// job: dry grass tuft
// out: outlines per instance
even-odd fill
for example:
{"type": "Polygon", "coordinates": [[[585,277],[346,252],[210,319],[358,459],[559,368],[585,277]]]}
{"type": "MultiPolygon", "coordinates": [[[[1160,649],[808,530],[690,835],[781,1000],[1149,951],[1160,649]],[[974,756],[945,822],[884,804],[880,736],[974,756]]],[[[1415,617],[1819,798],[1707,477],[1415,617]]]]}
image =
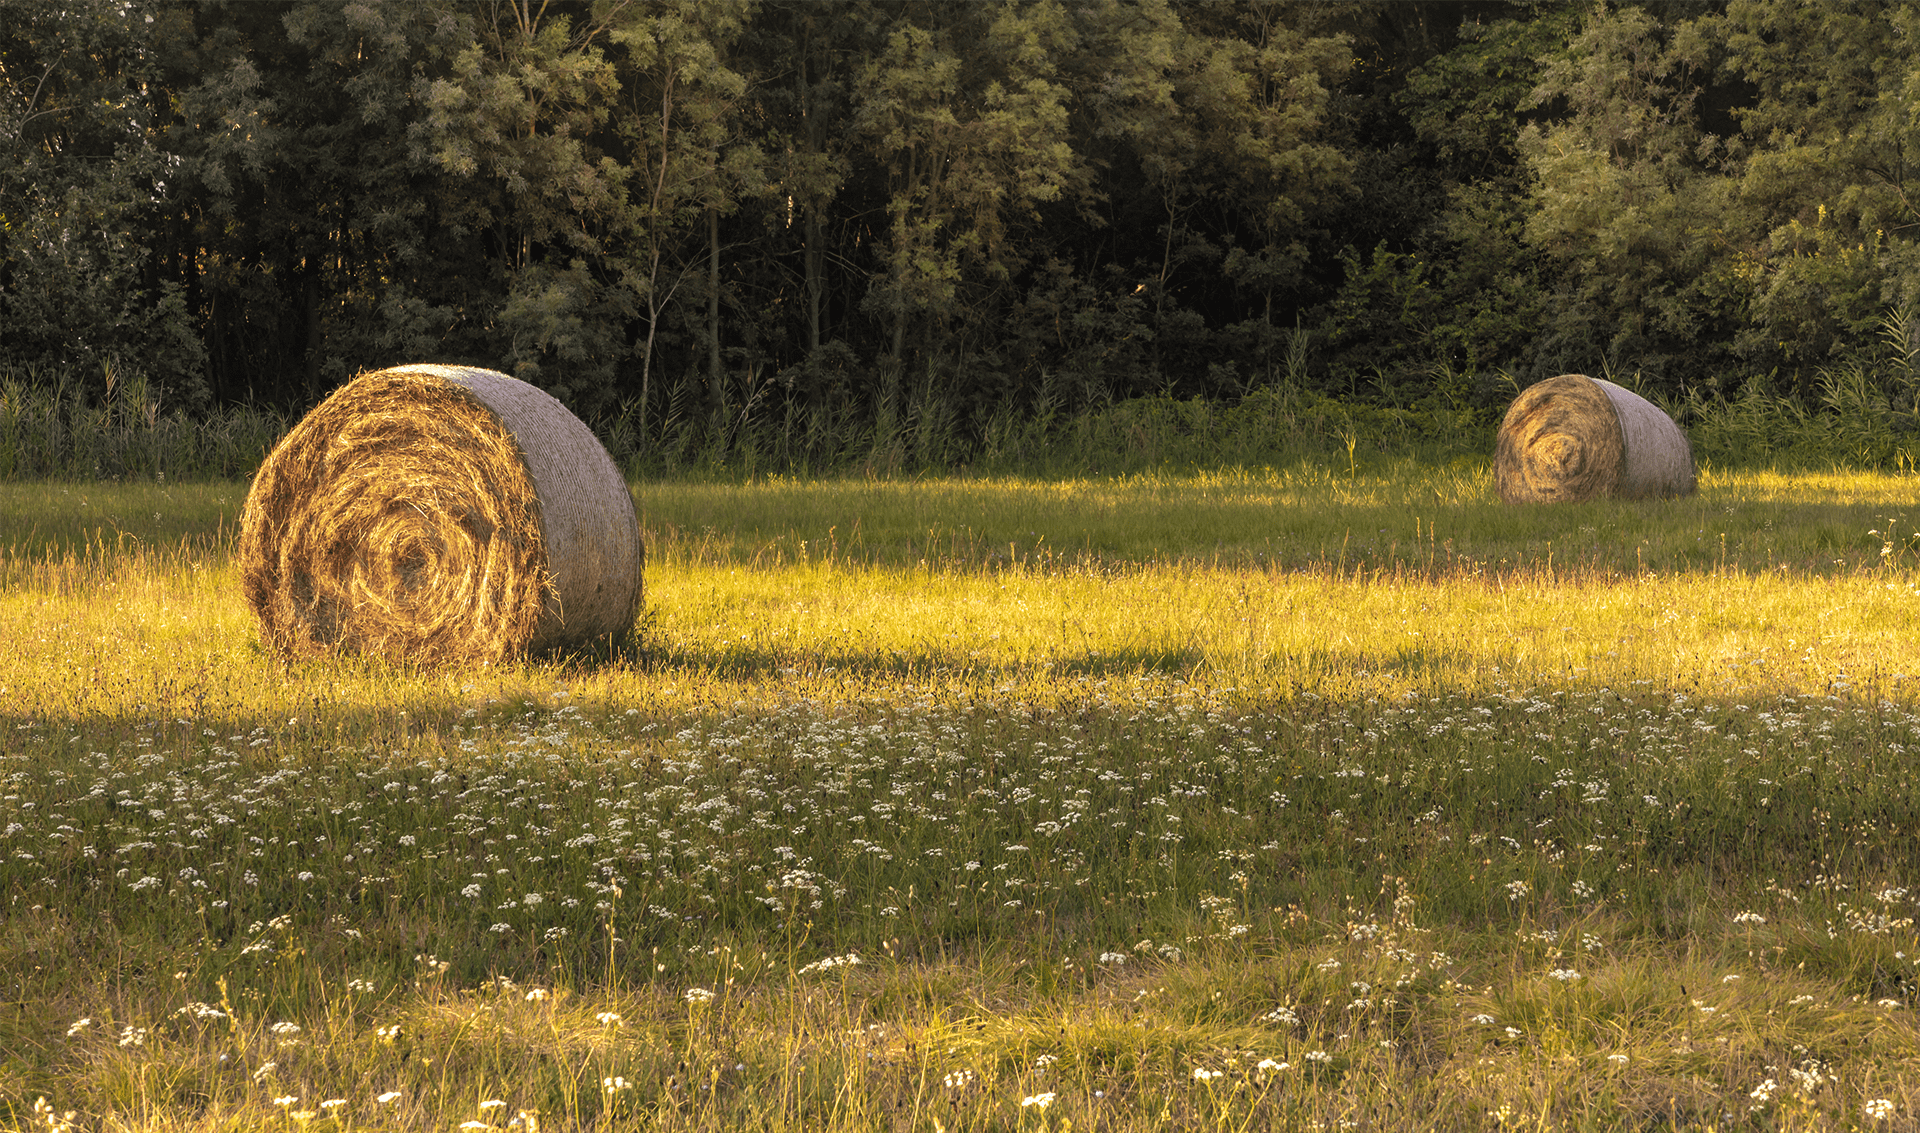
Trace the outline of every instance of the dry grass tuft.
{"type": "Polygon", "coordinates": [[[315,409],[284,438],[262,465],[247,500],[238,552],[244,591],[269,645],[284,656],[342,649],[413,661],[481,664],[627,631],[640,602],[642,551],[631,498],[618,471],[590,431],[549,395],[500,373],[459,367],[409,366],[361,375],[315,409]]]}

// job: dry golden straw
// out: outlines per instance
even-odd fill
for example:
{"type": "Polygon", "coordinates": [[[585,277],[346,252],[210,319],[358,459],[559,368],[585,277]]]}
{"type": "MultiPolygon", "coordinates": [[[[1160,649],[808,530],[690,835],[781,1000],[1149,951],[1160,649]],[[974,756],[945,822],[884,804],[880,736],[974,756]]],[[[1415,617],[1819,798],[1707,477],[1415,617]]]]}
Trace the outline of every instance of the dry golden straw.
{"type": "Polygon", "coordinates": [[[539,389],[492,370],[416,364],[363,374],[334,393],[282,439],[260,468],[245,504],[239,548],[243,588],[268,644],[285,657],[340,648],[414,662],[487,663],[628,631],[641,601],[642,550],[633,501],[622,476],[594,435],[560,403],[539,389]]]}
{"type": "Polygon", "coordinates": [[[1599,498],[1638,499],[1692,494],[1697,484],[1689,442],[1675,422],[1657,406],[1612,382],[1569,373],[1530,386],[1511,404],[1499,431],[1494,462],[1495,487],[1506,503],[1571,502],[1599,498]]]}

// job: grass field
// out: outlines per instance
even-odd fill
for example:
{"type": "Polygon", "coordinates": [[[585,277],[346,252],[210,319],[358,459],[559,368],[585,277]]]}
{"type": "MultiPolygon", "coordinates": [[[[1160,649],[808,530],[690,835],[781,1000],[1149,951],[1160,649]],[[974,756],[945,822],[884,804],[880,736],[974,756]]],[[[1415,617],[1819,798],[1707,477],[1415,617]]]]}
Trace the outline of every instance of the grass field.
{"type": "Polygon", "coordinates": [[[0,485],[0,893],[0,1127],[102,1129],[1783,1129],[1920,1127],[1920,781],[1920,480],[1885,475],[1709,472],[1690,500],[1509,510],[1492,501],[1483,464],[1041,481],[677,482],[636,487],[649,544],[646,614],[630,643],[502,670],[410,670],[359,657],[282,664],[261,651],[228,557],[244,485],[0,485]]]}

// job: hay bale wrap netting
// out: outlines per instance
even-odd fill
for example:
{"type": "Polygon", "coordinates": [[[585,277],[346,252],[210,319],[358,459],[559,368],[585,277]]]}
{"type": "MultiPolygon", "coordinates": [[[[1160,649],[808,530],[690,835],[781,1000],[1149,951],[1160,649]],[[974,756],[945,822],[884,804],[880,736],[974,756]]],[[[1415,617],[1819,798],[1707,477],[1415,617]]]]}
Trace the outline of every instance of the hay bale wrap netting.
{"type": "Polygon", "coordinates": [[[530,385],[495,371],[455,366],[410,365],[360,375],[334,393],[285,436],[261,466],[245,503],[239,547],[243,589],[269,645],[284,656],[342,648],[417,662],[489,662],[628,631],[640,604],[643,555],[634,505],[624,479],[596,437],[555,398],[530,385]]]}
{"type": "Polygon", "coordinates": [[[1609,497],[1629,499],[1687,495],[1695,490],[1696,478],[1689,442],[1676,423],[1657,406],[1612,382],[1569,373],[1542,381],[1524,390],[1508,409],[1499,431],[1494,462],[1495,487],[1506,503],[1567,502],[1609,497]]]}

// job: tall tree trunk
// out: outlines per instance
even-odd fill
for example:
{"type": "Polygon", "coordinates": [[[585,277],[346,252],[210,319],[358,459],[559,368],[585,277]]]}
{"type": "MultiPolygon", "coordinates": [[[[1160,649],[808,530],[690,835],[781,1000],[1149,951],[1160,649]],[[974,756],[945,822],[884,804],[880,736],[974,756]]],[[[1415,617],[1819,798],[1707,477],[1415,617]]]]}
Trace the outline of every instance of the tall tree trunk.
{"type": "Polygon", "coordinates": [[[310,402],[317,400],[320,392],[322,359],[324,346],[321,313],[321,270],[318,264],[310,259],[304,264],[301,290],[305,326],[304,363],[305,397],[310,402]]]}
{"type": "Polygon", "coordinates": [[[642,357],[641,387],[636,431],[637,441],[643,451],[648,449],[647,425],[650,391],[650,371],[660,318],[665,305],[659,294],[660,272],[662,257],[662,236],[659,230],[660,203],[664,194],[669,165],[667,144],[672,116],[675,73],[670,68],[662,87],[660,118],[660,167],[651,197],[652,211],[649,226],[650,255],[647,298],[648,326],[642,357]]]}
{"type": "Polygon", "coordinates": [[[720,342],[720,253],[718,211],[717,207],[709,206],[707,213],[709,248],[708,283],[708,376],[714,420],[716,431],[724,430],[726,406],[720,342]]]}
{"type": "Polygon", "coordinates": [[[909,321],[907,312],[903,309],[895,314],[889,357],[882,369],[883,396],[887,405],[897,406],[904,363],[904,346],[909,321]]]}
{"type": "MultiPolygon", "coordinates": [[[[803,259],[807,300],[809,357],[819,350],[821,343],[821,316],[823,285],[823,263],[821,227],[818,202],[809,197],[803,204],[805,219],[803,259]]],[[[798,103],[805,125],[808,154],[819,154],[821,145],[817,116],[813,114],[810,102],[807,66],[807,52],[811,44],[812,20],[808,19],[805,25],[809,35],[802,45],[796,70],[798,103]]]]}
{"type": "Polygon", "coordinates": [[[809,355],[820,350],[822,336],[822,315],[824,284],[823,275],[822,231],[816,206],[809,204],[807,210],[805,240],[805,265],[808,311],[809,355]]]}

